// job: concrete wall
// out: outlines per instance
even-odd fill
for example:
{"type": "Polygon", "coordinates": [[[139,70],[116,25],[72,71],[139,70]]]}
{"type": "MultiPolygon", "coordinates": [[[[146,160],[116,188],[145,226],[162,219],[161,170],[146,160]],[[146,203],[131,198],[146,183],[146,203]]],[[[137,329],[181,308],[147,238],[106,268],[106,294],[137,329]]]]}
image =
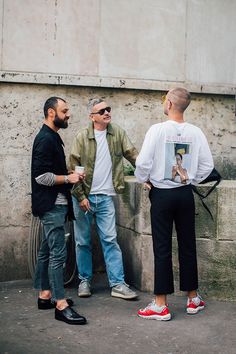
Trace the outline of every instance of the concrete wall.
{"type": "Polygon", "coordinates": [[[167,90],[170,85],[184,84],[192,92],[218,93],[235,94],[236,82],[236,44],[235,40],[236,24],[235,20],[236,4],[234,0],[129,0],[72,0],[68,1],[58,0],[0,0],[0,72],[0,81],[20,82],[111,87],[167,90]]]}
{"type": "MultiPolygon", "coordinates": [[[[207,203],[212,212],[214,218],[214,222],[201,204],[198,197],[195,198],[196,204],[196,229],[198,258],[199,278],[199,288],[202,293],[212,298],[236,301],[236,219],[234,209],[236,202],[236,181],[222,181],[215,191],[207,199],[207,203]]],[[[148,192],[143,190],[143,186],[137,183],[134,178],[130,178],[127,183],[126,193],[122,196],[118,197],[116,203],[119,240],[123,253],[126,272],[128,278],[127,280],[141,290],[149,291],[153,291],[154,271],[154,265],[149,211],[150,207],[148,192]]],[[[179,293],[178,276],[178,258],[176,237],[174,232],[173,243],[173,262],[176,293],[179,293]]],[[[206,191],[208,187],[205,185],[200,188],[206,191]]]]}
{"type": "MultiPolygon", "coordinates": [[[[198,0],[129,0],[72,0],[68,1],[56,0],[0,0],[0,139],[1,143],[0,158],[1,167],[0,184],[0,280],[22,279],[29,276],[27,261],[27,246],[30,218],[30,161],[32,142],[41,125],[43,104],[49,96],[58,95],[67,99],[70,105],[72,114],[69,130],[61,132],[68,153],[72,137],[80,127],[87,125],[86,105],[89,98],[97,96],[104,97],[113,108],[113,120],[125,128],[136,146],[140,149],[145,133],[150,125],[164,120],[160,98],[163,92],[176,85],[186,86],[193,93],[193,101],[186,114],[187,121],[197,124],[206,133],[214,158],[215,163],[225,179],[236,178],[235,106],[236,66],[235,18],[236,2],[232,0],[198,0]]],[[[151,274],[147,273],[145,280],[151,274]]]]}
{"type": "MultiPolygon", "coordinates": [[[[1,83],[0,88],[0,140],[1,144],[0,157],[1,168],[0,183],[1,192],[0,199],[0,280],[22,279],[29,276],[27,262],[27,242],[29,231],[30,215],[31,211],[30,204],[30,169],[31,151],[33,140],[42,123],[42,108],[46,99],[52,95],[58,95],[67,99],[70,106],[72,115],[69,124],[69,129],[60,132],[66,146],[67,154],[76,131],[88,123],[86,108],[88,99],[92,97],[104,97],[112,107],[112,120],[121,125],[128,133],[135,145],[140,149],[145,133],[150,125],[166,119],[162,113],[161,92],[134,90],[88,88],[64,86],[51,86],[1,83]]],[[[235,141],[236,123],[234,115],[234,99],[230,96],[194,94],[192,103],[187,112],[187,119],[201,127],[206,134],[209,141],[216,165],[224,178],[236,178],[236,146],[235,141]]]]}

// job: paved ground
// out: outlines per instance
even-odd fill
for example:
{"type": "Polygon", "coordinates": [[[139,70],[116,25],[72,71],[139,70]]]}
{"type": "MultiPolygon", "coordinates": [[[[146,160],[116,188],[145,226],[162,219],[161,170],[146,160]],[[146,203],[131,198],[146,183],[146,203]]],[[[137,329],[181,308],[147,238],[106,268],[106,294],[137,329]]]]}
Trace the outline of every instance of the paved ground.
{"type": "Polygon", "coordinates": [[[139,292],[139,301],[127,301],[111,297],[104,276],[97,276],[94,286],[94,293],[91,298],[81,299],[77,298],[75,284],[67,289],[67,294],[75,300],[75,308],[88,319],[88,324],[84,326],[73,326],[54,320],[54,310],[39,311],[36,306],[37,295],[32,289],[31,280],[0,283],[0,354],[58,354],[62,353],[111,354],[121,353],[126,354],[201,354],[236,354],[236,303],[211,301],[207,301],[207,308],[196,316],[190,316],[185,313],[185,297],[169,296],[169,305],[174,318],[168,322],[139,319],[136,315],[137,309],[146,305],[151,299],[153,295],[139,292]]]}

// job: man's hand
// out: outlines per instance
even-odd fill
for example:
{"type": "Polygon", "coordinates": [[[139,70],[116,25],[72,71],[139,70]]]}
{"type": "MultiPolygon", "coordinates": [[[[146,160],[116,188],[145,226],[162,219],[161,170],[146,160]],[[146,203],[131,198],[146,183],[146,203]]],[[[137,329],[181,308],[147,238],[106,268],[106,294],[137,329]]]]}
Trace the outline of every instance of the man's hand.
{"type": "Polygon", "coordinates": [[[79,203],[80,207],[84,212],[88,212],[90,209],[90,204],[88,199],[86,198],[84,199],[79,203]]]}
{"type": "Polygon", "coordinates": [[[144,190],[149,190],[150,191],[152,187],[153,186],[151,182],[148,181],[144,183],[144,190]]]}
{"type": "Polygon", "coordinates": [[[80,176],[76,173],[74,172],[68,175],[68,179],[69,183],[73,184],[79,182],[80,180],[80,176]]]}

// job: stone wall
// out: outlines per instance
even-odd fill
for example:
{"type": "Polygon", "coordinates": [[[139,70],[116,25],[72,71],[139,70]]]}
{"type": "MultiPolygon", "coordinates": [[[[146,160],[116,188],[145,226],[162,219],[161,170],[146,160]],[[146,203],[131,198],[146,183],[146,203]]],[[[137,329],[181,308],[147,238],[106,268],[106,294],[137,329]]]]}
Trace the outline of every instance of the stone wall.
{"type": "MultiPolygon", "coordinates": [[[[200,291],[208,297],[225,300],[236,300],[236,218],[234,210],[236,203],[236,181],[227,181],[223,180],[207,199],[207,203],[213,215],[214,220],[211,219],[209,215],[203,207],[197,195],[195,196],[196,206],[196,229],[200,291]]],[[[144,191],[143,186],[135,181],[135,178],[131,177],[126,182],[127,188],[125,194],[116,198],[117,218],[119,241],[122,249],[127,277],[127,281],[144,291],[153,291],[154,266],[150,220],[149,210],[150,204],[147,191],[144,191]]],[[[178,262],[176,237],[174,231],[173,238],[173,262],[176,292],[179,293],[178,280],[178,262]]],[[[200,188],[206,191],[210,184],[206,184],[200,188]]]]}
{"type": "MultiPolygon", "coordinates": [[[[164,92],[156,91],[92,88],[65,86],[17,84],[0,83],[0,139],[1,143],[0,158],[1,167],[0,184],[1,188],[0,203],[0,281],[19,279],[29,277],[27,262],[27,244],[29,229],[31,209],[30,204],[30,173],[31,151],[33,140],[41,125],[43,115],[42,110],[45,100],[52,95],[57,95],[65,98],[69,103],[72,115],[70,120],[68,129],[60,132],[66,146],[66,155],[68,153],[73,137],[78,129],[87,125],[88,119],[86,108],[88,99],[92,97],[103,97],[112,107],[112,120],[120,125],[125,129],[135,145],[140,149],[145,133],[151,125],[166,119],[162,111],[161,96],[164,92]]],[[[193,94],[192,102],[186,113],[186,119],[190,122],[197,124],[206,134],[212,151],[215,163],[224,179],[236,178],[236,144],[235,140],[236,124],[234,113],[235,103],[233,96],[193,94]]]]}

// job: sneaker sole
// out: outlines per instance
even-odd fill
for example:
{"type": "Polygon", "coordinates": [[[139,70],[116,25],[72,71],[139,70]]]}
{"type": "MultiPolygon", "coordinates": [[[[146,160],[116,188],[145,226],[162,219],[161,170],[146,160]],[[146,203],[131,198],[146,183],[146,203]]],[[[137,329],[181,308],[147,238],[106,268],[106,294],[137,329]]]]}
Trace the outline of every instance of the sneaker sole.
{"type": "Polygon", "coordinates": [[[120,298],[128,300],[134,299],[138,297],[138,295],[131,295],[129,296],[117,293],[112,292],[111,295],[113,297],[120,298]]]}
{"type": "Polygon", "coordinates": [[[145,316],[138,314],[139,317],[149,320],[156,320],[163,321],[167,321],[171,320],[171,314],[168,314],[163,316],[155,315],[145,316]]]}
{"type": "Polygon", "coordinates": [[[89,297],[91,296],[91,293],[78,293],[78,296],[81,297],[86,297],[84,298],[89,297]]]}
{"type": "Polygon", "coordinates": [[[199,307],[195,309],[191,308],[187,308],[187,314],[192,315],[197,314],[197,313],[205,308],[205,306],[199,306],[199,307]]]}

